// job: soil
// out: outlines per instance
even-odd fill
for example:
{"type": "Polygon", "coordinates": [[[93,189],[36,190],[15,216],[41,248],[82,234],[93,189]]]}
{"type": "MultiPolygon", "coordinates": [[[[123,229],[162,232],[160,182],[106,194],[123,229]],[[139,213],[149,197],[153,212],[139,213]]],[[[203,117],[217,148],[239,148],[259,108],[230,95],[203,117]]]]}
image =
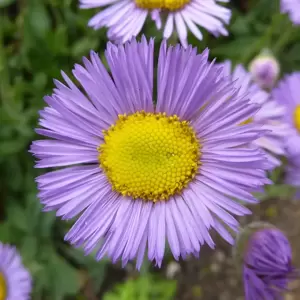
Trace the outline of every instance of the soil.
{"type": "MultiPolygon", "coordinates": [[[[216,250],[212,250],[207,247],[202,248],[199,259],[191,258],[186,261],[180,262],[177,267],[178,271],[175,277],[178,281],[178,287],[176,300],[197,300],[201,299],[210,300],[244,300],[242,279],[233,262],[232,253],[232,247],[216,235],[214,239],[216,243],[216,250]]],[[[289,239],[293,249],[293,255],[294,265],[300,268],[300,201],[292,201],[280,199],[274,200],[267,200],[258,205],[252,207],[253,214],[249,217],[240,219],[241,224],[248,224],[253,221],[266,221],[275,225],[280,229],[285,232],[289,239]]],[[[300,281],[294,281],[290,287],[291,291],[285,295],[285,300],[300,300],[300,281]]]]}

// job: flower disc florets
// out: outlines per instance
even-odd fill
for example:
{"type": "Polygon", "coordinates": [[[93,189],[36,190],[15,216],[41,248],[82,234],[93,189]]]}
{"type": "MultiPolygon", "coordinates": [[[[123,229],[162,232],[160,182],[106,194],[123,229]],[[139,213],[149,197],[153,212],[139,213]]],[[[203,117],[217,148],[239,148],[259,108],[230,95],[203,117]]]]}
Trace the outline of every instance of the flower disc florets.
{"type": "Polygon", "coordinates": [[[190,0],[135,0],[136,5],[141,8],[146,9],[165,9],[171,11],[175,11],[182,8],[187,4],[190,3],[190,0]]]}
{"type": "Polygon", "coordinates": [[[6,299],[7,291],[6,281],[3,272],[2,274],[0,270],[0,300],[4,300],[6,299]]]}
{"type": "Polygon", "coordinates": [[[294,111],[294,119],[295,127],[300,134],[300,105],[297,105],[294,111]]]}
{"type": "Polygon", "coordinates": [[[182,121],[175,115],[171,116],[161,113],[152,113],[138,112],[131,115],[119,115],[117,122],[104,132],[105,143],[99,147],[99,160],[114,190],[124,195],[154,201],[167,199],[171,196],[181,191],[194,177],[198,169],[199,153],[199,145],[194,132],[187,121],[182,121]]]}

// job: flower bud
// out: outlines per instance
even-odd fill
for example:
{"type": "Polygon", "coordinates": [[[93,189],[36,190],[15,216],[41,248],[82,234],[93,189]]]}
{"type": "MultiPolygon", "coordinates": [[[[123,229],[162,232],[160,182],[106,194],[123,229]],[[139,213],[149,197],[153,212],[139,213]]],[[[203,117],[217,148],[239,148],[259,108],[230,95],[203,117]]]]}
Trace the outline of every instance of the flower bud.
{"type": "Polygon", "coordinates": [[[267,223],[258,222],[251,224],[241,231],[237,238],[235,250],[234,254],[237,261],[242,268],[245,296],[245,300],[258,299],[278,299],[283,291],[287,290],[289,282],[293,279],[297,277],[297,271],[292,265],[292,251],[288,240],[284,233],[272,225],[267,223]]]}
{"type": "Polygon", "coordinates": [[[278,62],[275,57],[271,54],[269,50],[263,50],[262,53],[255,57],[250,64],[249,69],[253,79],[261,88],[266,89],[271,89],[274,85],[278,78],[280,70],[280,67],[278,62]]]}

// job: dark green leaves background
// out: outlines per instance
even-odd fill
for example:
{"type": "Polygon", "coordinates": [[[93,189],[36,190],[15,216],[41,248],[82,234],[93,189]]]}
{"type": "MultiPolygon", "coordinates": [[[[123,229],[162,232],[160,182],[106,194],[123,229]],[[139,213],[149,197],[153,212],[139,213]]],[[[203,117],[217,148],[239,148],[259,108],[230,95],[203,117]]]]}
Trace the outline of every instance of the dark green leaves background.
{"type": "MultiPolygon", "coordinates": [[[[0,0],[0,241],[17,245],[23,257],[24,262],[34,277],[34,287],[32,299],[49,299],[53,300],[68,299],[140,300],[157,299],[169,300],[174,298],[177,282],[165,279],[163,273],[154,273],[146,264],[140,276],[128,269],[123,270],[118,266],[112,266],[108,261],[96,262],[92,256],[85,257],[80,250],[71,248],[62,238],[72,223],[58,221],[53,213],[43,213],[39,203],[34,179],[40,172],[33,168],[34,161],[28,151],[31,141],[36,138],[34,130],[37,124],[38,111],[44,106],[43,96],[50,93],[53,86],[53,78],[61,79],[60,70],[64,70],[69,74],[74,63],[81,61],[82,56],[88,55],[90,49],[96,50],[102,58],[107,40],[105,30],[95,31],[87,27],[87,21],[97,10],[79,10],[77,0],[0,0]]],[[[265,47],[271,48],[280,61],[283,73],[300,69],[300,29],[292,26],[287,16],[279,14],[279,2],[274,0],[236,0],[231,3],[233,16],[229,30],[230,36],[216,39],[206,33],[201,43],[191,35],[189,41],[201,51],[208,46],[211,50],[211,58],[216,57],[220,60],[228,59],[246,64],[265,47]]],[[[161,41],[161,34],[148,22],[144,32],[148,36],[156,36],[156,42],[161,41]]],[[[280,188],[283,194],[287,189],[280,188]]]]}

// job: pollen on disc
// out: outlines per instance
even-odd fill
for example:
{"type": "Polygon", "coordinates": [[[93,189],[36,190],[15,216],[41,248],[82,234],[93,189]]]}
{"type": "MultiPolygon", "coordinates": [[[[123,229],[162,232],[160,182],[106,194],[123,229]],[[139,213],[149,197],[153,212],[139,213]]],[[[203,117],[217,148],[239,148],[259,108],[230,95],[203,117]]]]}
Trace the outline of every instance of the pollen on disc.
{"type": "Polygon", "coordinates": [[[104,132],[104,143],[98,148],[100,164],[106,175],[114,190],[124,195],[151,201],[166,200],[171,196],[181,192],[194,177],[198,169],[198,164],[200,153],[200,145],[193,129],[188,122],[180,120],[176,115],[170,116],[160,113],[156,114],[152,113],[138,112],[131,115],[120,115],[116,123],[104,132]]]}
{"type": "Polygon", "coordinates": [[[298,132],[300,133],[300,105],[297,105],[294,112],[294,124],[298,132]]]}
{"type": "Polygon", "coordinates": [[[7,287],[6,280],[4,274],[0,272],[0,300],[5,300],[7,295],[7,287]]]}
{"type": "Polygon", "coordinates": [[[180,9],[190,2],[190,0],[135,0],[136,5],[140,8],[147,9],[163,9],[171,11],[175,11],[180,9]]]}

